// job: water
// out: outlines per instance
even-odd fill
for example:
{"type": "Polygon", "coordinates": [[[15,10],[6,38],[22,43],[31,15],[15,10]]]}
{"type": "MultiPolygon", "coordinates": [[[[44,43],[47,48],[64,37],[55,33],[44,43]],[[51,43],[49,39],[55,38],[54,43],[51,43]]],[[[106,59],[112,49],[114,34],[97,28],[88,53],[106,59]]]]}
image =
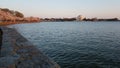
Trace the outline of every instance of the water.
{"type": "Polygon", "coordinates": [[[42,23],[24,24],[15,25],[11,26],[14,27],[25,37],[35,45],[47,55],[52,59],[58,63],[61,67],[62,68],[120,68],[120,22],[40,22],[42,23]]]}

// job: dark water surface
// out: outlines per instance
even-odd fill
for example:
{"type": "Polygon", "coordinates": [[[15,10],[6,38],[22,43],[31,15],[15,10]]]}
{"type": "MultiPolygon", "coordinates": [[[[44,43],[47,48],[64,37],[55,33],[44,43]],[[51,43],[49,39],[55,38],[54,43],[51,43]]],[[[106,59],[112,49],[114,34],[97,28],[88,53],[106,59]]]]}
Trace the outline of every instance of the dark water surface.
{"type": "Polygon", "coordinates": [[[13,25],[20,33],[30,41],[33,43],[41,50],[47,55],[55,61],[62,67],[60,68],[120,68],[120,22],[40,22],[42,23],[26,24],[13,25]]]}

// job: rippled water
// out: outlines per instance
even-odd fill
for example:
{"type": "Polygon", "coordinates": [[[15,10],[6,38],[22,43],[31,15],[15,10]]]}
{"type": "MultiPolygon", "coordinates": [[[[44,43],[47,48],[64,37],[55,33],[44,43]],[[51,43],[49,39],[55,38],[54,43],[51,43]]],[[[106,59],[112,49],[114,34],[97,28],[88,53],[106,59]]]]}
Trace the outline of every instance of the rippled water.
{"type": "Polygon", "coordinates": [[[120,22],[40,22],[42,23],[24,24],[15,25],[12,27],[14,27],[25,37],[30,41],[32,42],[41,50],[47,55],[58,63],[61,67],[62,68],[120,68],[120,22]]]}

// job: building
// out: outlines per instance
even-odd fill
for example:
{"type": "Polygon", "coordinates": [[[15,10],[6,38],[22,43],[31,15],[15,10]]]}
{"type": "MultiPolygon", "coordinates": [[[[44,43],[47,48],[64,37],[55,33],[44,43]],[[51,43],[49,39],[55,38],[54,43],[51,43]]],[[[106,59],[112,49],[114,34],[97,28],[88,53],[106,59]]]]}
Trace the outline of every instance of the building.
{"type": "Polygon", "coordinates": [[[85,20],[85,17],[81,15],[80,15],[76,17],[76,20],[79,21],[83,21],[84,18],[85,20]]]}

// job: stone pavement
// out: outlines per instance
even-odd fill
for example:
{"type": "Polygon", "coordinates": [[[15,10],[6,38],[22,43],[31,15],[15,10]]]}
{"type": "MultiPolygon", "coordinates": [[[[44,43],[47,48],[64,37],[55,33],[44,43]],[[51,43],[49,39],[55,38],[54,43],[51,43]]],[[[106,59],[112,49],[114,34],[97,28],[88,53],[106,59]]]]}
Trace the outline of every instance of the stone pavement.
{"type": "Polygon", "coordinates": [[[57,63],[50,59],[46,56],[30,42],[22,36],[14,29],[12,28],[2,27],[3,33],[4,33],[3,36],[3,43],[1,52],[0,61],[0,68],[60,68],[60,67],[57,63]]]}

